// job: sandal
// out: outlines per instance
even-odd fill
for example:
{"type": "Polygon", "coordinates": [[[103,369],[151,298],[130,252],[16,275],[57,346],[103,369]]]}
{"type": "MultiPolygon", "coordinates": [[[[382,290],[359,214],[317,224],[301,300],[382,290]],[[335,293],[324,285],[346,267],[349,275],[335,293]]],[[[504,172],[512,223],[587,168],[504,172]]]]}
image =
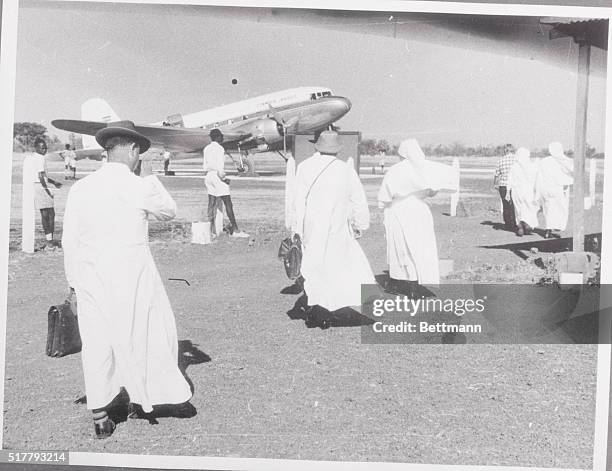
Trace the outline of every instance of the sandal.
{"type": "Polygon", "coordinates": [[[95,435],[97,439],[104,439],[110,437],[113,433],[116,427],[115,423],[107,416],[109,415],[105,413],[102,417],[94,418],[94,423],[95,435]]]}

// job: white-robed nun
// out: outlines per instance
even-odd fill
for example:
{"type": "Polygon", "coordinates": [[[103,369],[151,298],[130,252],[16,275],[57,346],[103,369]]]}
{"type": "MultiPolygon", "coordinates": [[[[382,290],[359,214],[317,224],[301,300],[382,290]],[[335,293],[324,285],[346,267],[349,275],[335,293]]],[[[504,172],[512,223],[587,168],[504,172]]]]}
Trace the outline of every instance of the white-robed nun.
{"type": "Polygon", "coordinates": [[[304,279],[304,289],[310,306],[319,306],[329,311],[334,311],[344,307],[361,305],[361,285],[376,283],[368,261],[355,237],[355,230],[362,231],[369,227],[369,211],[364,189],[354,169],[345,162],[335,157],[341,146],[336,132],[324,131],[315,145],[316,153],[298,165],[295,177],[294,221],[292,229],[302,237],[303,253],[301,272],[304,279]]]}
{"type": "Polygon", "coordinates": [[[569,210],[569,188],[573,183],[573,160],[565,156],[561,143],[554,142],[549,145],[550,156],[543,158],[539,165],[535,181],[535,199],[541,204],[544,218],[545,237],[551,237],[553,231],[564,231],[567,225],[569,210]]]}
{"type": "Polygon", "coordinates": [[[398,150],[401,161],[390,167],[385,176],[378,194],[379,207],[384,208],[384,221],[387,243],[387,258],[389,266],[389,277],[395,280],[418,281],[419,284],[439,284],[440,280],[438,252],[432,214],[424,199],[435,194],[440,189],[453,187],[457,184],[452,181],[455,177],[452,167],[428,162],[416,139],[409,139],[402,142],[398,150]]]}
{"type": "Polygon", "coordinates": [[[508,189],[507,198],[511,198],[514,204],[517,228],[517,235],[530,234],[533,228],[538,225],[538,218],[539,204],[536,200],[535,195],[535,183],[538,167],[530,156],[530,151],[525,148],[519,148],[516,153],[517,161],[510,170],[507,183],[508,189]]]}

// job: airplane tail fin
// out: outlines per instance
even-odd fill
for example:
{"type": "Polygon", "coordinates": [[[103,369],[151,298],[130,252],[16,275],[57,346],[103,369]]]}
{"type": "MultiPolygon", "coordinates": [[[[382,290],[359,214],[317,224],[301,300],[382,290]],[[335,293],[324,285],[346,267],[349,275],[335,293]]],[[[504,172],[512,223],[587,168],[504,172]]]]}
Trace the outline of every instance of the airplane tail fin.
{"type": "MultiPolygon", "coordinates": [[[[83,103],[81,107],[81,118],[86,121],[93,121],[110,122],[119,121],[120,119],[115,112],[106,101],[100,98],[92,98],[83,103]]],[[[84,148],[94,148],[99,147],[94,136],[83,135],[83,144],[84,148]]]]}

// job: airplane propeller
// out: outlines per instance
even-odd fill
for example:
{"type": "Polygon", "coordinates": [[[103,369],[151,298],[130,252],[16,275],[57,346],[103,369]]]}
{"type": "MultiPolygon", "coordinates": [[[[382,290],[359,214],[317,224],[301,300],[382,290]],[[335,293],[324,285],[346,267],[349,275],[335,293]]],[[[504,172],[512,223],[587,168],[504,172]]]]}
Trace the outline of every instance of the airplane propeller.
{"type": "Polygon", "coordinates": [[[268,104],[271,113],[271,117],[282,127],[283,135],[283,149],[285,156],[287,151],[287,145],[286,138],[287,134],[286,130],[296,122],[298,118],[294,117],[288,121],[284,119],[278,115],[275,109],[272,105],[268,104]]]}

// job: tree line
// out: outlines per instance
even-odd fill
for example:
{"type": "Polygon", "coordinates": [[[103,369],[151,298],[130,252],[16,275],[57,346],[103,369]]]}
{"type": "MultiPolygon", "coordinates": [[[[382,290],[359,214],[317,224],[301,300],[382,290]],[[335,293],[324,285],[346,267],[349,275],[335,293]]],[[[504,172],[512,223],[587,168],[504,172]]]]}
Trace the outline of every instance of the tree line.
{"type": "MultiPolygon", "coordinates": [[[[442,157],[446,156],[469,157],[473,156],[484,157],[498,157],[502,155],[505,144],[493,145],[468,146],[458,142],[447,145],[438,144],[434,146],[430,145],[425,145],[421,147],[426,156],[442,157]]],[[[366,139],[362,139],[359,145],[359,151],[361,155],[378,155],[384,152],[387,155],[396,155],[400,144],[390,144],[387,140],[366,139]]],[[[603,158],[603,154],[597,152],[596,148],[587,144],[586,158],[603,158]]],[[[540,148],[538,149],[530,149],[532,154],[537,157],[543,157],[548,155],[548,148],[540,148]]],[[[574,150],[568,149],[565,154],[571,157],[574,150]]]]}
{"type": "MultiPolygon", "coordinates": [[[[47,143],[50,152],[64,149],[66,143],[62,142],[56,135],[49,135],[46,127],[42,124],[31,122],[15,122],[13,128],[13,152],[29,152],[34,150],[34,143],[37,137],[43,137],[47,143]]],[[[70,134],[68,143],[77,148],[82,148],[82,141],[81,137],[74,134],[70,134]]]]}
{"type": "MultiPolygon", "coordinates": [[[[14,126],[14,134],[13,150],[16,152],[33,151],[35,138],[42,137],[47,141],[50,152],[64,149],[65,144],[55,135],[49,137],[47,128],[42,124],[30,122],[16,122],[14,126]]],[[[442,157],[447,156],[468,157],[472,156],[487,157],[497,157],[501,155],[505,144],[469,146],[456,142],[449,145],[430,145],[422,146],[423,151],[427,156],[442,157]]],[[[397,155],[399,144],[392,144],[383,139],[362,139],[359,145],[359,151],[361,155],[378,155],[384,152],[387,155],[397,155]]],[[[78,149],[82,147],[82,137],[70,133],[68,143],[78,149]]],[[[603,153],[598,153],[595,148],[587,144],[587,158],[603,158],[603,153]]],[[[548,155],[548,151],[545,147],[540,149],[531,149],[532,155],[540,157],[548,155]]],[[[567,150],[566,154],[572,157],[573,151],[567,150]]]]}

